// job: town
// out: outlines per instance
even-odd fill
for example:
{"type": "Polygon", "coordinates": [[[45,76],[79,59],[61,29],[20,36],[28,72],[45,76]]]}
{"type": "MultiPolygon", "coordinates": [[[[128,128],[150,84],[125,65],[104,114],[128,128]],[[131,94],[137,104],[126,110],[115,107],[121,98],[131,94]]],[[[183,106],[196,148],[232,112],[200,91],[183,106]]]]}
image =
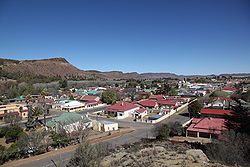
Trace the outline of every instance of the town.
{"type": "Polygon", "coordinates": [[[0,166],[5,167],[250,167],[250,18],[250,0],[73,0],[0,0],[0,166]]]}
{"type": "Polygon", "coordinates": [[[79,144],[86,140],[98,142],[111,141],[112,147],[131,143],[145,139],[152,139],[163,138],[177,142],[188,142],[211,143],[213,139],[220,139],[224,131],[228,130],[225,125],[227,116],[236,117],[234,111],[235,107],[240,104],[249,111],[250,107],[249,98],[249,80],[246,78],[219,77],[195,78],[146,80],[127,80],[116,82],[105,86],[101,86],[100,82],[93,82],[91,86],[71,83],[72,81],[63,80],[58,83],[58,89],[52,88],[47,84],[40,85],[40,94],[29,94],[23,95],[13,98],[2,97],[0,109],[1,131],[1,144],[2,150],[7,155],[2,155],[1,163],[12,160],[32,157],[57,150],[79,144]],[[167,128],[163,126],[167,124],[168,133],[160,133],[161,129],[167,128]],[[246,95],[241,97],[242,94],[246,95]]]}

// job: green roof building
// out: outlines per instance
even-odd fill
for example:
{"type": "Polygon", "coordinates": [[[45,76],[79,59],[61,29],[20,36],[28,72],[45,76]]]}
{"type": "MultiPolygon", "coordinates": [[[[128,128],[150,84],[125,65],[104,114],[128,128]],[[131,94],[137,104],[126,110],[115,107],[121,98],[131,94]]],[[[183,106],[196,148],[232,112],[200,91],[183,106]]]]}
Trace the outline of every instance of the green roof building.
{"type": "Polygon", "coordinates": [[[92,127],[92,122],[87,116],[78,114],[79,113],[71,112],[67,112],[65,113],[64,113],[58,117],[54,118],[46,124],[47,127],[53,129],[51,130],[59,131],[61,127],[62,128],[68,132],[70,133],[75,130],[79,130],[80,127],[83,130],[88,127],[92,127]]]}

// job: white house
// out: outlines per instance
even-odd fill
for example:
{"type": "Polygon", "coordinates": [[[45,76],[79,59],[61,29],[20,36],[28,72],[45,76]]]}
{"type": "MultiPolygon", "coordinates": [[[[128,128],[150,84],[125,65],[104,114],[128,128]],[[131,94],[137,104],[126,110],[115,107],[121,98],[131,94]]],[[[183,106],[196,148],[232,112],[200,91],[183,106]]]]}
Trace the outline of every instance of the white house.
{"type": "Polygon", "coordinates": [[[118,130],[118,123],[104,120],[100,121],[93,121],[93,129],[97,131],[101,131],[104,132],[118,130]]]}
{"type": "Polygon", "coordinates": [[[77,101],[71,101],[67,103],[66,103],[62,106],[62,110],[64,111],[73,112],[80,111],[85,109],[85,104],[77,101]]]}
{"type": "Polygon", "coordinates": [[[121,101],[115,104],[110,106],[104,110],[104,113],[109,115],[110,116],[114,117],[118,119],[123,119],[128,117],[132,117],[133,112],[139,109],[140,107],[134,104],[128,102],[122,101],[121,101]]]}

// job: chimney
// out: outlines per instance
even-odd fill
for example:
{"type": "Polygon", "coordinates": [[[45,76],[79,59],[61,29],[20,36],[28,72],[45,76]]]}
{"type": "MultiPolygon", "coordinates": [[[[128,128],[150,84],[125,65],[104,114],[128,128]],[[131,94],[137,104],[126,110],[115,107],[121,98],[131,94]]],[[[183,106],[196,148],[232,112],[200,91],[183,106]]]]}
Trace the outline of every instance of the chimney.
{"type": "Polygon", "coordinates": [[[122,101],[121,106],[123,106],[124,105],[122,101]]]}

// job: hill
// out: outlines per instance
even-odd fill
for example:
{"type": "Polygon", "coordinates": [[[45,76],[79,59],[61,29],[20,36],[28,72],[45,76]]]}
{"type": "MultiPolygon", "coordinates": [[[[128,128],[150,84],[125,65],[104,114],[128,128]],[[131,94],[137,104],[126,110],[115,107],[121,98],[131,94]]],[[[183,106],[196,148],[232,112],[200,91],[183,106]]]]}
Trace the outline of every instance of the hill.
{"type": "MultiPolygon", "coordinates": [[[[69,63],[66,59],[62,58],[56,58],[36,60],[21,60],[1,59],[0,57],[0,68],[1,72],[21,75],[51,77],[55,77],[65,79],[79,80],[86,79],[97,79],[104,80],[127,79],[146,79],[169,78],[194,77],[192,76],[188,76],[178,75],[171,73],[144,73],[140,74],[135,72],[129,73],[124,73],[120,71],[101,72],[94,70],[81,70],[69,63]]],[[[235,76],[250,76],[249,72],[244,74],[232,74],[235,76]]],[[[228,76],[231,74],[221,74],[224,76],[228,76]]]]}

